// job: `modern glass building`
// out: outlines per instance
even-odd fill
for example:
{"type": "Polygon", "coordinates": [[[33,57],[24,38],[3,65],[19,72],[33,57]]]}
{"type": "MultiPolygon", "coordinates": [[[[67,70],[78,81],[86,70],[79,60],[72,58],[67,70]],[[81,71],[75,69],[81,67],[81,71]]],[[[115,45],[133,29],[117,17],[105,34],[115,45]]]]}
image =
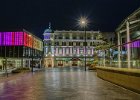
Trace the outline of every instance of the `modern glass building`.
{"type": "Polygon", "coordinates": [[[19,67],[30,67],[32,63],[35,67],[36,64],[40,64],[41,65],[42,54],[43,50],[43,44],[42,40],[31,33],[23,29],[24,30],[18,31],[4,31],[0,32],[0,71],[4,71],[7,64],[7,69],[13,69],[19,67]]]}
{"type": "Polygon", "coordinates": [[[114,38],[114,34],[106,32],[94,31],[86,31],[87,37],[86,36],[86,41],[85,43],[85,38],[84,31],[68,31],[62,30],[64,31],[57,31],[59,30],[54,31],[52,30],[50,25],[49,24],[49,28],[45,30],[43,34],[44,36],[44,66],[47,67],[57,67],[74,66],[85,66],[85,55],[86,57],[86,62],[87,66],[91,64],[93,62],[94,58],[94,52],[95,46],[100,44],[104,43],[103,38],[107,39],[107,41],[113,40],[114,38]],[[85,47],[86,45],[86,49],[85,51],[85,47]]]}

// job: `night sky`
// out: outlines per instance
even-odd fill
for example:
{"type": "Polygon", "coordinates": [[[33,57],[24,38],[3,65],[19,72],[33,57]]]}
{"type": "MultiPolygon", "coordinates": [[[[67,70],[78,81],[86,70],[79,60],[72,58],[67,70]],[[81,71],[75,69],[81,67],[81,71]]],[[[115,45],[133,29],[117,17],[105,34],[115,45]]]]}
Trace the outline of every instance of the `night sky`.
{"type": "Polygon", "coordinates": [[[90,21],[90,26],[89,24],[88,30],[112,31],[115,31],[116,27],[120,24],[120,22],[135,10],[139,8],[140,6],[140,0],[1,0],[0,3],[0,29],[3,30],[20,28],[24,28],[40,37],[42,37],[43,31],[48,27],[48,23],[51,22],[52,24],[52,28],[55,30],[80,30],[80,28],[76,26],[77,20],[80,16],[86,16],[88,17],[90,21]]]}

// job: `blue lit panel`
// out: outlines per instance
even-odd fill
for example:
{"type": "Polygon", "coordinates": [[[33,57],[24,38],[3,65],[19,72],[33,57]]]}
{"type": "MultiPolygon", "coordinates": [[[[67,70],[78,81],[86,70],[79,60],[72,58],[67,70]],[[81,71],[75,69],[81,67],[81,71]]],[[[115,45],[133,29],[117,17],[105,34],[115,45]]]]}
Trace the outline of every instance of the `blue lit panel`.
{"type": "Polygon", "coordinates": [[[45,51],[47,54],[48,50],[48,49],[47,46],[45,51]]]}
{"type": "Polygon", "coordinates": [[[50,39],[51,36],[50,35],[46,35],[45,34],[44,39],[50,39]]]}

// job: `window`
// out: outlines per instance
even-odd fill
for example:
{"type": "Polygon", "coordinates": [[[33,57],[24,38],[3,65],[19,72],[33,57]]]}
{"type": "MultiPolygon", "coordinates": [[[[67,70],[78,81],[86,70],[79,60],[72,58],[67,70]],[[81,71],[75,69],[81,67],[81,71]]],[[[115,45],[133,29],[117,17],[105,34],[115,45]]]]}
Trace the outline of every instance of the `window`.
{"type": "Polygon", "coordinates": [[[50,46],[53,44],[50,42],[47,44],[50,46]]]}
{"type": "Polygon", "coordinates": [[[86,46],[87,46],[87,42],[83,42],[83,45],[86,46]]]}
{"type": "Polygon", "coordinates": [[[69,46],[71,46],[71,42],[69,42],[69,46]]]}
{"type": "Polygon", "coordinates": [[[80,39],[82,40],[83,38],[81,35],[80,39]]]}
{"type": "Polygon", "coordinates": [[[69,42],[69,46],[73,46],[73,42],[69,42]]]}
{"type": "Polygon", "coordinates": [[[76,39],[76,36],[74,36],[73,39],[76,39]]]}
{"type": "Polygon", "coordinates": [[[90,46],[92,46],[92,42],[90,42],[90,46]]]}
{"type": "Polygon", "coordinates": [[[62,36],[59,36],[59,39],[62,39],[62,36]]]}
{"type": "Polygon", "coordinates": [[[93,37],[93,40],[96,40],[96,37],[93,37]]]}
{"type": "Polygon", "coordinates": [[[57,35],[55,35],[54,38],[57,39],[57,35]]]}
{"type": "Polygon", "coordinates": [[[73,47],[73,43],[72,41],[72,45],[73,47]]]}
{"type": "Polygon", "coordinates": [[[76,42],[76,46],[80,46],[80,42],[76,42]]]}
{"type": "Polygon", "coordinates": [[[66,42],[62,42],[62,46],[66,46],[66,42]]]}
{"type": "Polygon", "coordinates": [[[87,37],[87,39],[91,39],[91,37],[87,37]]]}
{"type": "Polygon", "coordinates": [[[59,46],[59,42],[55,42],[55,46],[59,46]]]}
{"type": "Polygon", "coordinates": [[[66,39],[69,39],[69,36],[67,36],[66,39]]]}
{"type": "Polygon", "coordinates": [[[93,41],[92,45],[95,46],[95,43],[93,41]]]}

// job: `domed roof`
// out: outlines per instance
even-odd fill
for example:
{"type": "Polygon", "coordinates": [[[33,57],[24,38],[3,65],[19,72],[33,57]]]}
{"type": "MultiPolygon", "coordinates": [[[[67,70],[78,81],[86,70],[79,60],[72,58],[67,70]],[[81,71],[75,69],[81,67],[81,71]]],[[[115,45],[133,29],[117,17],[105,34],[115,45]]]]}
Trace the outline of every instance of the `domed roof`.
{"type": "Polygon", "coordinates": [[[44,33],[53,33],[53,30],[51,28],[51,23],[49,23],[49,28],[47,29],[45,29],[44,33]]]}

